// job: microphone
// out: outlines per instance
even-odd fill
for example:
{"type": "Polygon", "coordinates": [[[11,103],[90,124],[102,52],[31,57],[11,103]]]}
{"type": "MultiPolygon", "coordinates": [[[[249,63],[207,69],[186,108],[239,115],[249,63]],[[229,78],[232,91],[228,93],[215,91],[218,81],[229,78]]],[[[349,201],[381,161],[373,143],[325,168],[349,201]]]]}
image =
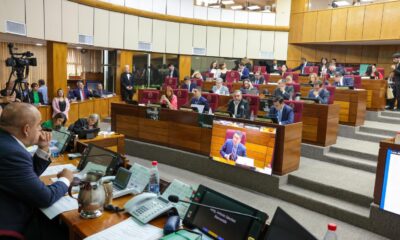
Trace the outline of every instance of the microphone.
{"type": "Polygon", "coordinates": [[[221,208],[203,204],[194,202],[192,201],[188,201],[179,199],[179,197],[175,195],[169,195],[168,200],[171,202],[176,203],[181,202],[195,205],[211,209],[215,209],[220,211],[237,215],[242,216],[248,217],[256,220],[260,222],[261,222],[261,219],[255,216],[239,212],[221,208]]]}

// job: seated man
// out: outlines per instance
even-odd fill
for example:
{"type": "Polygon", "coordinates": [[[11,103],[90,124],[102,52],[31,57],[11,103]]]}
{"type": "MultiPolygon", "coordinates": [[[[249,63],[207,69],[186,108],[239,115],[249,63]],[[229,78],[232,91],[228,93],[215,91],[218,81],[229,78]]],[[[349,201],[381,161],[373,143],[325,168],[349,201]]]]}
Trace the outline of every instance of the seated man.
{"type": "Polygon", "coordinates": [[[233,94],[233,99],[230,100],[228,104],[228,108],[227,110],[231,117],[236,118],[244,118],[249,119],[250,117],[250,110],[249,103],[245,100],[242,98],[242,94],[240,90],[236,90],[233,94]]]}
{"type": "Polygon", "coordinates": [[[280,97],[284,99],[284,100],[288,100],[292,98],[294,93],[294,89],[293,86],[286,86],[286,80],[282,79],[278,81],[278,86],[275,90],[273,95],[275,96],[273,97],[280,97]]]}
{"type": "Polygon", "coordinates": [[[265,80],[261,73],[258,71],[257,71],[254,76],[254,80],[253,84],[264,84],[265,82],[265,80]]]}
{"type": "Polygon", "coordinates": [[[327,73],[331,76],[335,76],[333,75],[337,72],[340,72],[343,76],[345,73],[345,72],[344,68],[336,66],[336,63],[331,63],[329,66],[328,71],[327,69],[327,73]]]}
{"type": "Polygon", "coordinates": [[[209,111],[209,104],[206,98],[205,98],[201,95],[202,93],[201,87],[197,87],[193,89],[193,93],[194,95],[192,99],[191,100],[190,104],[203,105],[204,105],[203,113],[209,111]]]}
{"type": "Polygon", "coordinates": [[[38,178],[51,163],[49,148],[51,138],[51,134],[42,130],[40,125],[41,119],[41,115],[37,108],[32,105],[24,103],[10,103],[4,109],[0,119],[0,206],[2,206],[0,213],[0,229],[16,232],[23,235],[29,232],[29,236],[24,236],[28,239],[44,239],[35,235],[45,234],[43,225],[38,224],[38,217],[41,215],[34,215],[36,209],[49,207],[67,193],[69,185],[73,178],[73,173],[66,169],[58,173],[56,182],[50,185],[46,185],[38,178]],[[33,157],[26,149],[27,147],[37,145],[38,149],[33,157]]]}
{"type": "Polygon", "coordinates": [[[81,101],[86,100],[90,97],[92,97],[92,95],[86,87],[84,87],[83,82],[79,81],[77,83],[77,88],[73,90],[74,96],[78,101],[81,101]]]}
{"type": "Polygon", "coordinates": [[[350,87],[354,86],[354,82],[352,78],[344,78],[341,72],[336,72],[334,76],[334,81],[333,85],[337,87],[350,87]]]}
{"type": "Polygon", "coordinates": [[[103,89],[103,87],[101,83],[100,83],[98,84],[97,85],[97,86],[95,90],[93,90],[93,97],[97,98],[101,98],[108,97],[106,96],[112,94],[112,93],[107,91],[103,89]]]}
{"type": "Polygon", "coordinates": [[[222,78],[217,78],[216,81],[215,86],[212,87],[212,92],[217,94],[220,95],[229,95],[229,90],[225,85],[224,87],[222,78]]]}
{"type": "Polygon", "coordinates": [[[231,160],[236,161],[238,156],[246,157],[246,148],[241,142],[242,137],[243,135],[241,131],[236,131],[233,136],[232,139],[227,139],[222,147],[220,151],[220,155],[224,158],[228,160],[231,160]]]}
{"type": "Polygon", "coordinates": [[[241,61],[239,64],[239,68],[238,70],[240,74],[242,80],[244,79],[248,79],[250,74],[249,70],[241,61]]]}
{"type": "Polygon", "coordinates": [[[325,89],[322,87],[323,85],[322,81],[318,80],[313,86],[313,87],[314,88],[309,91],[308,98],[311,98],[316,99],[322,104],[328,104],[330,92],[325,89]]]}
{"type": "Polygon", "coordinates": [[[278,119],[279,125],[283,125],[290,124],[294,122],[294,113],[292,108],[284,103],[284,99],[280,97],[278,97],[273,99],[273,105],[270,110],[268,116],[269,118],[275,117],[278,119]]]}
{"type": "Polygon", "coordinates": [[[244,94],[258,95],[258,89],[252,85],[249,79],[245,79],[243,82],[243,86],[240,89],[243,95],[244,94]]]}
{"type": "Polygon", "coordinates": [[[193,88],[194,90],[197,86],[196,84],[191,82],[191,79],[187,76],[185,77],[184,78],[184,82],[181,86],[180,88],[183,89],[187,89],[189,93],[193,92],[193,88]]]}
{"type": "Polygon", "coordinates": [[[71,133],[78,134],[78,135],[83,131],[85,130],[98,128],[99,119],[99,115],[97,114],[92,114],[87,118],[82,118],[77,120],[74,124],[70,125],[68,129],[71,133]]]}
{"type": "Polygon", "coordinates": [[[64,127],[67,121],[65,114],[60,112],[60,113],[55,114],[53,118],[42,123],[42,125],[41,125],[43,129],[58,130],[58,131],[62,130],[66,130],[65,127],[64,127]]]}

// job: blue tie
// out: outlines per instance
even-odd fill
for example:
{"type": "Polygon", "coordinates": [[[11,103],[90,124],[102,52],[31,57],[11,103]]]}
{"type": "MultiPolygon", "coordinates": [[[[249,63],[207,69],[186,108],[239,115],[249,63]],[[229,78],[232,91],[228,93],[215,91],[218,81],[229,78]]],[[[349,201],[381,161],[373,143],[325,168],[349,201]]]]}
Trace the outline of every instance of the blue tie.
{"type": "Polygon", "coordinates": [[[281,122],[282,114],[282,110],[279,110],[278,113],[278,121],[281,122]]]}
{"type": "Polygon", "coordinates": [[[237,145],[236,147],[234,146],[233,145],[232,154],[232,160],[235,160],[236,159],[237,145]]]}

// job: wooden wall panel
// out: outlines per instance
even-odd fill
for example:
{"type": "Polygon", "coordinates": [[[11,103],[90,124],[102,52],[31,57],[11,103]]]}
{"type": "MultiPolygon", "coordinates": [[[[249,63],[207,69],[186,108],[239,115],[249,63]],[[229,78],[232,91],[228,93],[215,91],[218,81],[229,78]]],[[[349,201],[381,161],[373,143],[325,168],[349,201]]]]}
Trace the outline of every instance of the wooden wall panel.
{"type": "Polygon", "coordinates": [[[292,0],[291,5],[291,11],[292,13],[296,13],[303,12],[308,10],[308,4],[309,0],[292,0]]]}
{"type": "Polygon", "coordinates": [[[63,43],[52,42],[48,41],[47,44],[47,82],[49,99],[51,99],[55,96],[56,92],[59,88],[63,89],[65,94],[67,91],[67,44],[63,43]]]}
{"type": "Polygon", "coordinates": [[[380,39],[399,39],[400,37],[400,29],[397,24],[394,23],[400,23],[400,16],[399,12],[400,6],[400,1],[395,1],[397,2],[385,3],[384,6],[384,12],[382,20],[382,26],[380,39]]]}
{"type": "Polygon", "coordinates": [[[318,16],[318,12],[312,11],[314,12],[309,12],[304,14],[303,26],[302,41],[303,42],[314,42],[315,40],[317,18],[318,16]]]}
{"type": "Polygon", "coordinates": [[[328,10],[326,11],[319,11],[318,14],[316,23],[316,27],[315,32],[316,30],[315,36],[315,40],[316,42],[323,41],[328,41],[330,40],[331,28],[332,15],[332,11],[328,10]]]}
{"type": "Polygon", "coordinates": [[[377,63],[379,54],[379,47],[375,46],[363,46],[361,63],[377,63]]]}
{"type": "Polygon", "coordinates": [[[186,76],[191,76],[191,70],[192,60],[192,56],[180,55],[179,58],[179,75],[180,79],[178,80],[184,80],[182,79],[186,76]]]}
{"type": "Polygon", "coordinates": [[[302,57],[306,58],[308,61],[315,62],[320,60],[317,60],[316,53],[316,49],[312,46],[306,46],[308,47],[304,47],[302,48],[301,57],[302,57]]]}
{"type": "Polygon", "coordinates": [[[392,58],[393,53],[397,52],[398,46],[389,45],[387,46],[380,46],[379,49],[378,62],[381,63],[391,64],[393,63],[392,58]]]}
{"type": "Polygon", "coordinates": [[[348,13],[348,11],[345,7],[344,9],[335,9],[332,13],[331,29],[330,38],[331,41],[340,40],[344,40],[346,35],[346,21],[348,13]]]}
{"type": "Polygon", "coordinates": [[[383,9],[384,5],[382,4],[375,4],[371,5],[367,5],[365,8],[365,11],[363,27],[363,40],[375,40],[380,38],[381,30],[382,19],[383,13],[383,9]]]}
{"type": "Polygon", "coordinates": [[[288,55],[287,60],[299,61],[301,57],[301,53],[302,47],[297,45],[291,44],[289,44],[288,47],[288,55]]]}
{"type": "Polygon", "coordinates": [[[345,62],[347,50],[347,47],[345,46],[333,46],[331,50],[331,58],[336,58],[337,60],[337,62],[341,63],[345,62]]]}
{"type": "Polygon", "coordinates": [[[362,46],[355,46],[347,48],[346,55],[345,63],[357,63],[361,62],[362,50],[362,46]]]}
{"type": "Polygon", "coordinates": [[[301,42],[302,40],[303,27],[304,15],[303,13],[298,13],[300,14],[292,14],[291,16],[290,25],[289,42],[292,43],[301,42]]]}
{"type": "Polygon", "coordinates": [[[318,45],[320,46],[315,46],[316,50],[316,59],[318,59],[320,61],[321,58],[324,57],[328,59],[328,60],[331,59],[331,45],[318,45]]]}
{"type": "Polygon", "coordinates": [[[363,25],[364,19],[365,7],[356,7],[354,8],[349,8],[348,10],[347,21],[346,36],[346,40],[358,40],[362,39],[363,25]]]}

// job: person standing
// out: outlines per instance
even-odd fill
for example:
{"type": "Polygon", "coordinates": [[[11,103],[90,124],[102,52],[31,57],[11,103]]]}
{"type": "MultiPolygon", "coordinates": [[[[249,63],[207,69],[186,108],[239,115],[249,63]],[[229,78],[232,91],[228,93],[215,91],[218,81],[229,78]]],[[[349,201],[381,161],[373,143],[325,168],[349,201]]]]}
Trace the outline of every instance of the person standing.
{"type": "Polygon", "coordinates": [[[70,108],[70,104],[69,99],[64,96],[64,93],[62,89],[60,88],[59,88],[56,95],[53,99],[52,103],[53,113],[52,117],[56,117],[54,116],[59,113],[63,113],[66,117],[68,120],[68,113],[70,108]]]}
{"type": "Polygon", "coordinates": [[[122,99],[125,101],[132,100],[133,95],[134,79],[133,75],[130,71],[130,67],[129,65],[125,65],[125,67],[124,71],[121,75],[120,82],[121,80],[121,89],[122,99]]]}
{"type": "Polygon", "coordinates": [[[41,78],[38,82],[39,86],[38,92],[42,94],[44,103],[46,105],[48,105],[49,101],[48,103],[48,90],[46,84],[45,86],[45,81],[42,79],[41,78]]]}
{"type": "Polygon", "coordinates": [[[400,52],[396,52],[398,53],[393,54],[393,60],[394,64],[391,67],[393,71],[394,92],[395,102],[397,99],[397,107],[396,111],[400,111],[400,52]]]}

